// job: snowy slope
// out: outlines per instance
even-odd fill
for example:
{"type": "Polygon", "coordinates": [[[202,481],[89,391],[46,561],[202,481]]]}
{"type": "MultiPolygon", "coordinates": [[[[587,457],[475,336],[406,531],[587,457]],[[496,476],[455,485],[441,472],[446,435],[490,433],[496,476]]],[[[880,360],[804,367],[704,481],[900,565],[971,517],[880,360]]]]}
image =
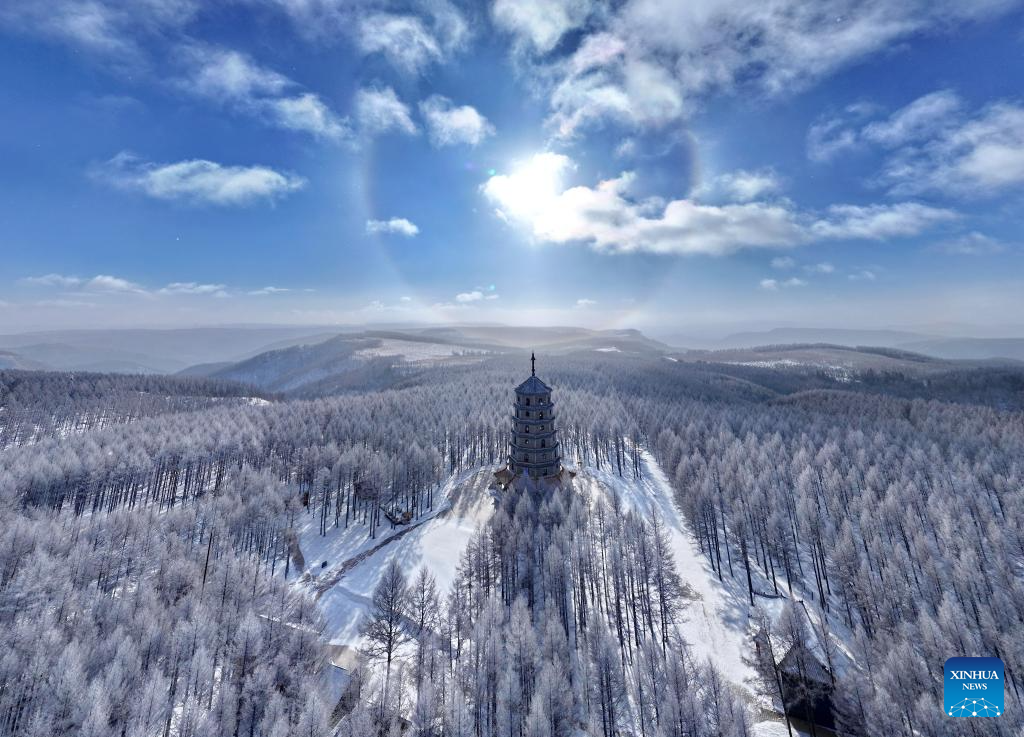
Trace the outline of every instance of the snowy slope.
{"type": "MultiPolygon", "coordinates": [[[[436,511],[404,528],[381,527],[375,540],[368,540],[367,527],[357,524],[319,536],[317,520],[312,516],[300,532],[299,542],[309,568],[296,583],[319,595],[319,602],[327,621],[326,635],[334,645],[360,646],[359,624],[369,608],[373,590],[391,559],[397,560],[410,579],[422,564],[434,574],[443,597],[451,586],[460,555],[474,532],[491,518],[495,507],[491,491],[492,469],[484,467],[452,478],[440,491],[436,511]],[[320,569],[321,561],[328,560],[328,568],[320,569]]],[[[753,629],[760,609],[777,618],[786,598],[756,596],[757,608],[749,606],[746,581],[738,551],[733,551],[734,577],[726,569],[721,582],[674,501],[674,492],[663,470],[648,452],[642,451],[642,479],[633,479],[631,473],[621,479],[611,467],[580,469],[575,482],[578,489],[592,496],[617,494],[625,508],[661,518],[668,532],[676,566],[692,597],[679,629],[695,659],[711,662],[725,677],[766,713],[779,710],[757,692],[754,669],[750,665],[753,629]]],[[[789,734],[781,721],[764,721],[753,725],[753,734],[764,737],[789,734]]],[[[846,651],[849,634],[831,622],[833,644],[839,656],[846,651]]],[[[770,580],[751,560],[755,591],[772,592],[770,580]]],[[[807,613],[810,626],[817,626],[818,611],[808,602],[807,613]]],[[[795,598],[800,599],[805,593],[794,589],[795,598]]]]}
{"type": "Polygon", "coordinates": [[[677,571],[696,596],[684,614],[685,622],[679,627],[695,658],[710,661],[735,685],[750,689],[749,681],[754,677],[753,669],[742,660],[749,646],[747,606],[741,597],[743,592],[721,585],[705,557],[701,555],[697,542],[675,504],[672,489],[663,471],[650,454],[643,452],[643,479],[636,480],[630,476],[619,478],[613,469],[606,467],[599,471],[590,467],[579,474],[577,484],[590,486],[591,493],[618,494],[626,508],[648,515],[658,515],[665,524],[670,536],[677,571]]]}
{"type": "Polygon", "coordinates": [[[308,566],[307,572],[297,584],[319,594],[319,603],[327,621],[326,635],[333,644],[359,646],[359,623],[369,606],[373,590],[391,559],[397,560],[410,579],[422,564],[437,578],[439,592],[443,598],[452,582],[461,553],[475,530],[489,520],[495,508],[489,488],[492,478],[492,469],[486,468],[453,477],[440,491],[434,513],[408,526],[391,529],[387,524],[380,528],[376,539],[368,540],[368,528],[362,525],[350,525],[349,529],[329,530],[327,537],[320,537],[318,520],[311,517],[299,532],[299,544],[308,566]],[[319,582],[334,583],[324,590],[319,582]],[[320,563],[328,560],[328,568],[320,569],[320,563]],[[342,566],[345,570],[344,575],[335,575],[342,566]]]}
{"type": "MultiPolygon", "coordinates": [[[[641,450],[643,478],[634,480],[631,473],[621,479],[610,466],[598,471],[589,467],[578,476],[577,483],[589,484],[593,492],[619,495],[624,507],[650,515],[658,514],[669,531],[677,570],[696,596],[684,614],[685,621],[680,630],[695,657],[711,661],[729,681],[747,691],[754,702],[778,712],[779,706],[767,701],[756,689],[754,669],[747,663],[753,656],[752,636],[758,617],[764,612],[777,622],[788,597],[784,576],[776,572],[780,595],[775,598],[770,577],[757,566],[754,557],[750,562],[756,606],[750,606],[742,560],[739,549],[732,550],[734,576],[730,576],[723,551],[723,580],[719,581],[711,562],[701,553],[695,536],[674,501],[674,492],[663,470],[649,452],[641,450]]],[[[839,675],[855,663],[849,645],[854,636],[837,617],[827,617],[833,667],[839,675]]],[[[808,646],[825,663],[826,657],[821,645],[821,612],[808,592],[794,584],[793,597],[805,614],[811,641],[808,646]]]]}

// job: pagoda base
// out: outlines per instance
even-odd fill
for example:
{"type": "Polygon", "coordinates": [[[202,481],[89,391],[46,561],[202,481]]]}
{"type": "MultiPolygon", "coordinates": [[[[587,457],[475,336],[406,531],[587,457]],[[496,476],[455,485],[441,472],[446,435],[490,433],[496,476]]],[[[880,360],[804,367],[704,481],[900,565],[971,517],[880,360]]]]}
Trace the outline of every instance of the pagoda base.
{"type": "Polygon", "coordinates": [[[495,483],[501,491],[505,491],[511,488],[520,492],[525,491],[535,493],[541,493],[563,488],[569,485],[577,473],[562,466],[556,475],[541,477],[533,477],[506,466],[494,472],[495,483]]]}

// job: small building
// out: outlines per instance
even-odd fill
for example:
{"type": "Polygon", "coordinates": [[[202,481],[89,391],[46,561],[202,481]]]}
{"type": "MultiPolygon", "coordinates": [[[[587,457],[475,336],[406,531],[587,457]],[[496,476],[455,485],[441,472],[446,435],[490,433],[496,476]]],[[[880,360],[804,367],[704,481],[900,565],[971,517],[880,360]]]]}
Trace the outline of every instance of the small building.
{"type": "Polygon", "coordinates": [[[359,699],[362,686],[362,680],[359,672],[362,665],[362,657],[356,648],[345,645],[329,644],[328,649],[329,661],[324,672],[325,687],[332,710],[332,723],[335,723],[354,708],[359,699]]]}
{"type": "Polygon", "coordinates": [[[808,646],[799,643],[792,646],[779,662],[777,667],[781,676],[787,711],[790,717],[830,729],[836,728],[833,713],[833,698],[834,684],[831,672],[815,655],[808,646]]]}
{"type": "Polygon", "coordinates": [[[552,389],[535,375],[535,355],[531,353],[531,376],[516,387],[507,465],[494,474],[502,490],[521,481],[528,486],[538,486],[547,483],[557,483],[572,474],[563,469],[559,443],[557,438],[555,407],[552,397],[552,389]]]}

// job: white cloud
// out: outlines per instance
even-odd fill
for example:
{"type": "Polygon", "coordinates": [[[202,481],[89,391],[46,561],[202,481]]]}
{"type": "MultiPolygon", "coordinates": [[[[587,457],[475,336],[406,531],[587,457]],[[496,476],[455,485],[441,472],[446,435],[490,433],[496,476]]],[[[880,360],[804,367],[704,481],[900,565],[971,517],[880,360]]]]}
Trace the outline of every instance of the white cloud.
{"type": "Polygon", "coordinates": [[[617,146],[614,152],[615,156],[619,158],[628,158],[634,156],[637,151],[637,143],[635,138],[627,137],[617,146]]]}
{"type": "Polygon", "coordinates": [[[290,130],[307,132],[320,137],[331,139],[343,139],[351,134],[346,121],[335,114],[329,108],[317,95],[310,93],[303,93],[298,95],[263,101],[262,106],[269,120],[274,121],[279,127],[290,130]]]}
{"type": "Polygon", "coordinates": [[[295,85],[291,80],[277,72],[260,66],[247,55],[234,50],[205,45],[194,44],[179,49],[189,70],[189,76],[180,84],[187,85],[189,91],[198,95],[211,98],[249,99],[258,97],[280,95],[295,85]]]}
{"type": "Polygon", "coordinates": [[[592,4],[587,0],[495,0],[492,9],[492,17],[498,27],[513,34],[521,45],[525,45],[534,51],[542,54],[552,50],[566,32],[579,26],[587,18],[592,4]]]}
{"type": "Polygon", "coordinates": [[[455,52],[463,47],[470,34],[470,28],[461,10],[449,0],[421,0],[411,5],[416,12],[384,12],[383,8],[388,3],[354,0],[253,0],[283,10],[292,19],[300,33],[321,43],[334,43],[341,39],[351,39],[364,55],[380,55],[399,71],[407,73],[422,72],[433,63],[446,61],[455,52]]]}
{"type": "Polygon", "coordinates": [[[46,37],[137,71],[145,58],[144,41],[184,27],[194,16],[201,6],[197,0],[5,0],[0,6],[0,25],[27,34],[46,37]]]}
{"type": "Polygon", "coordinates": [[[939,223],[948,222],[959,217],[954,211],[911,202],[888,205],[871,205],[867,206],[845,205],[834,205],[828,208],[828,216],[811,223],[810,232],[814,237],[825,239],[855,239],[878,240],[916,235],[939,223]]]}
{"type": "Polygon", "coordinates": [[[599,32],[585,37],[569,61],[570,71],[574,74],[581,74],[592,69],[605,67],[625,56],[627,49],[625,42],[613,33],[599,32]]]}
{"type": "Polygon", "coordinates": [[[167,164],[145,162],[130,154],[122,152],[95,170],[95,176],[121,189],[137,191],[157,199],[220,205],[245,205],[261,199],[272,201],[304,187],[305,179],[262,166],[227,166],[201,159],[189,160],[167,164]]]}
{"type": "Polygon", "coordinates": [[[998,101],[972,113],[966,112],[960,98],[952,90],[940,90],[920,97],[885,118],[863,123],[854,119],[865,115],[863,110],[848,108],[849,115],[814,124],[808,132],[808,156],[815,161],[828,161],[844,151],[861,146],[875,146],[889,153],[876,182],[898,196],[938,193],[963,196],[987,196],[1024,184],[1024,106],[1008,101],[998,101]]]}
{"type": "Polygon", "coordinates": [[[615,253],[640,251],[667,254],[698,254],[721,255],[745,248],[783,248],[826,239],[881,239],[913,235],[957,216],[954,212],[912,203],[867,206],[835,205],[823,217],[792,210],[788,204],[756,202],[715,206],[684,199],[664,201],[659,198],[637,199],[630,192],[636,174],[627,172],[593,186],[564,187],[562,179],[574,166],[568,157],[550,152],[534,156],[510,173],[492,176],[481,188],[502,218],[525,225],[536,239],[553,243],[586,242],[597,250],[615,253]]]}
{"type": "Polygon", "coordinates": [[[1000,253],[1007,250],[1007,244],[978,232],[972,232],[957,238],[936,244],[932,249],[951,255],[957,255],[974,256],[1000,253]]]}
{"type": "MultiPolygon", "coordinates": [[[[801,267],[807,273],[826,274],[834,273],[835,268],[831,263],[825,262],[811,264],[806,264],[801,267]]],[[[769,262],[772,268],[778,270],[790,270],[795,268],[797,264],[793,258],[789,257],[775,257],[769,262]]]]}
{"type": "Polygon", "coordinates": [[[862,148],[865,143],[862,139],[860,128],[862,124],[876,114],[880,108],[876,105],[865,100],[847,105],[841,113],[823,116],[809,127],[806,145],[808,158],[819,163],[828,162],[840,155],[862,148]]]}
{"type": "Polygon", "coordinates": [[[581,298],[576,300],[575,307],[578,308],[583,309],[594,306],[599,303],[595,300],[587,298],[581,298]]]}
{"type": "Polygon", "coordinates": [[[374,13],[360,20],[357,40],[360,50],[367,54],[381,53],[396,69],[411,73],[419,72],[428,65],[441,60],[443,56],[441,45],[418,17],[409,15],[397,15],[385,13],[374,13]]]}
{"type": "MultiPolygon", "coordinates": [[[[684,100],[671,73],[663,67],[645,60],[626,57],[613,57],[606,66],[597,67],[585,66],[583,73],[569,73],[552,91],[550,100],[553,112],[548,121],[560,138],[572,138],[583,128],[610,120],[637,128],[660,127],[680,118],[684,111],[684,100]]],[[[580,65],[569,61],[568,66],[573,67],[580,65]]]]}
{"type": "MultiPolygon", "coordinates": [[[[36,307],[52,308],[71,309],[84,308],[89,309],[97,307],[95,303],[82,300],[77,300],[61,299],[57,299],[39,300],[32,303],[36,307]]],[[[7,303],[0,302],[0,306],[6,306],[7,303]]]]}
{"type": "Polygon", "coordinates": [[[571,164],[566,157],[555,154],[540,154],[513,174],[493,176],[484,186],[484,191],[505,217],[526,223],[538,239],[553,242],[588,241],[598,250],[613,252],[648,251],[658,253],[724,253],[743,247],[785,246],[800,239],[800,229],[790,213],[781,207],[761,204],[728,205],[721,207],[701,205],[688,200],[671,201],[662,207],[629,199],[629,190],[635,176],[629,172],[600,183],[594,188],[579,186],[563,190],[557,177],[571,164]]]}
{"type": "MultiPolygon", "coordinates": [[[[829,0],[823,3],[787,0],[752,3],[741,0],[640,0],[611,4],[569,0],[542,2],[538,0],[498,0],[492,8],[495,24],[517,35],[519,50],[530,50],[536,85],[550,94],[553,125],[562,137],[572,137],[582,126],[610,120],[632,126],[662,125],[688,114],[709,94],[718,92],[789,96],[822,78],[873,55],[892,49],[905,38],[962,27],[965,22],[989,18],[1012,8],[1015,0],[987,0],[965,3],[952,0],[893,2],[886,0],[829,0]],[[567,58],[558,54],[558,45],[563,38],[576,38],[572,32],[581,36],[575,54],[567,58]]],[[[831,141],[841,147],[849,143],[849,133],[831,141]]]]}
{"type": "Polygon", "coordinates": [[[835,272],[835,267],[831,263],[825,262],[804,265],[803,270],[809,273],[826,274],[830,274],[835,272]]]}
{"type": "MultiPolygon", "coordinates": [[[[101,274],[93,277],[84,279],[76,276],[66,276],[58,274],[49,274],[37,277],[27,277],[20,280],[23,284],[60,287],[66,289],[76,289],[75,294],[96,293],[109,293],[136,294],[152,296],[206,295],[221,298],[229,297],[233,291],[226,284],[191,281],[183,282],[171,282],[158,289],[149,289],[137,283],[121,277],[101,274]]],[[[262,288],[248,291],[248,295],[261,296],[285,293],[292,291],[288,288],[267,286],[262,288]]],[[[314,291],[306,288],[306,292],[314,291]]]]}
{"type": "Polygon", "coordinates": [[[375,220],[371,219],[366,222],[366,232],[371,235],[378,234],[396,234],[408,237],[416,236],[419,232],[419,228],[413,223],[405,218],[396,218],[385,220],[375,220]]]}
{"type": "Polygon", "coordinates": [[[255,117],[267,125],[288,130],[304,132],[325,139],[340,140],[350,135],[347,121],[335,114],[321,98],[314,93],[299,91],[299,85],[280,73],[261,66],[241,52],[208,45],[192,44],[180,48],[178,52],[187,70],[185,77],[178,81],[178,86],[189,93],[227,106],[237,112],[255,117]]]}
{"type": "Polygon", "coordinates": [[[822,4],[788,0],[754,3],[726,0],[681,3],[674,0],[637,0],[626,5],[619,19],[636,41],[664,53],[675,54],[681,78],[693,90],[735,86],[739,80],[752,83],[769,93],[787,93],[868,55],[888,49],[898,39],[946,26],[951,22],[984,18],[1012,6],[1004,0],[972,3],[915,1],[895,3],[884,0],[831,0],[822,4]]]}
{"type": "Polygon", "coordinates": [[[485,298],[482,292],[478,290],[474,290],[470,292],[459,293],[455,297],[455,301],[460,304],[465,304],[479,301],[485,298]]]}
{"type": "Polygon", "coordinates": [[[829,161],[844,152],[854,149],[858,144],[858,131],[848,126],[845,120],[838,118],[832,118],[812,124],[807,134],[807,155],[810,160],[821,163],[829,161]]]}
{"type": "Polygon", "coordinates": [[[160,289],[158,293],[169,295],[185,294],[198,295],[204,295],[227,296],[226,285],[222,284],[205,284],[194,282],[173,282],[160,289]]]}
{"type": "Polygon", "coordinates": [[[877,277],[875,271],[864,269],[855,272],[848,275],[848,279],[851,281],[875,281],[877,277]]]}
{"type": "Polygon", "coordinates": [[[91,290],[104,292],[123,293],[145,294],[146,290],[138,284],[122,278],[109,275],[98,275],[87,281],[85,287],[91,290]]]}
{"type": "Polygon", "coordinates": [[[31,277],[26,277],[20,280],[22,283],[37,286],[51,286],[70,287],[77,286],[83,283],[83,279],[79,277],[51,273],[46,275],[31,277]]]}
{"type": "Polygon", "coordinates": [[[494,127],[473,107],[466,105],[454,107],[449,99],[439,95],[434,95],[420,103],[420,110],[426,122],[432,143],[436,146],[444,146],[464,143],[475,147],[485,138],[495,133],[494,127]]]}
{"type": "Polygon", "coordinates": [[[938,192],[967,196],[984,196],[1024,184],[1024,106],[1006,102],[998,102],[985,108],[970,118],[955,118],[952,123],[917,145],[910,145],[898,150],[885,167],[879,180],[895,194],[915,194],[925,192],[938,192]]]}
{"type": "Polygon", "coordinates": [[[748,202],[776,192],[781,188],[781,183],[773,171],[768,168],[754,171],[740,170],[720,175],[716,183],[736,201],[748,202]]]}
{"type": "Polygon", "coordinates": [[[60,287],[65,289],[78,288],[98,292],[147,293],[146,289],[139,285],[124,278],[102,274],[89,278],[83,278],[52,273],[41,276],[33,277],[26,277],[20,280],[20,283],[37,286],[47,286],[60,287]]]}
{"type": "Polygon", "coordinates": [[[872,122],[864,128],[862,134],[865,139],[888,147],[901,145],[910,141],[930,137],[947,126],[951,118],[957,114],[961,106],[961,102],[955,93],[949,90],[941,90],[920,97],[885,120],[872,122]]]}
{"type": "Polygon", "coordinates": [[[806,286],[808,282],[795,277],[784,280],[778,280],[774,278],[768,278],[760,280],[759,285],[762,289],[770,291],[777,291],[782,288],[792,288],[806,286]]]}
{"type": "Polygon", "coordinates": [[[412,135],[419,131],[412,119],[408,106],[401,102],[391,87],[383,88],[365,88],[358,91],[355,97],[355,107],[361,130],[369,136],[388,132],[393,130],[412,135]]]}

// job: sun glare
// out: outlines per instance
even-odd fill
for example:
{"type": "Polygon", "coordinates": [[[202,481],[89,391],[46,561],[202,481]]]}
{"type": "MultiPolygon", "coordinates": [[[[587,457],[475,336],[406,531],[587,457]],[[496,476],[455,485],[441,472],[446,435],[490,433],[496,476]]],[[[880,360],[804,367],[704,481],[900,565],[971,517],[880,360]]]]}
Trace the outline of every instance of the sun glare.
{"type": "Polygon", "coordinates": [[[484,185],[484,192],[497,203],[504,214],[517,219],[532,220],[549,209],[563,191],[563,172],[572,166],[569,158],[563,155],[547,152],[535,154],[518,163],[509,174],[498,174],[490,178],[484,185]]]}

